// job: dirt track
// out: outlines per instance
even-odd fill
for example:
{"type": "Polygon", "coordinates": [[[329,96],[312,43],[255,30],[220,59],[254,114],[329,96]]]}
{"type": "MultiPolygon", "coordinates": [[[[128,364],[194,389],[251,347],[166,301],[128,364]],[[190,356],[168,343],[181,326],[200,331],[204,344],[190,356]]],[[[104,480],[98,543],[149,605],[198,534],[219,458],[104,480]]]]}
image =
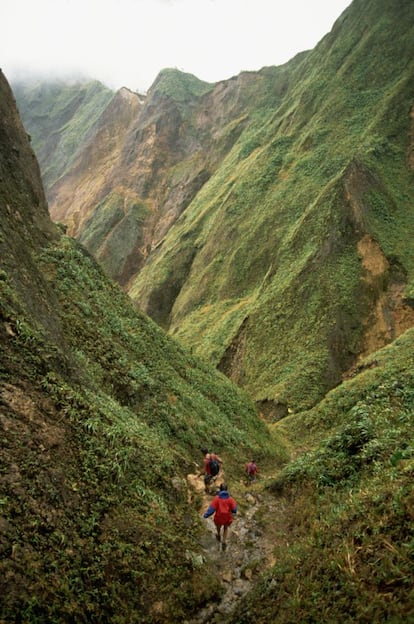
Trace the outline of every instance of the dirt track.
{"type": "MultiPolygon", "coordinates": [[[[188,624],[212,623],[221,621],[223,615],[231,612],[237,601],[249,591],[260,574],[274,563],[273,553],[276,536],[275,529],[283,515],[283,508],[264,490],[262,482],[258,481],[250,486],[240,483],[230,492],[238,502],[238,512],[229,531],[227,548],[223,552],[222,545],[216,539],[216,533],[213,518],[203,519],[205,531],[201,541],[204,551],[204,558],[215,565],[224,590],[221,601],[209,605],[199,612],[196,618],[189,620],[188,624]]],[[[203,494],[203,507],[200,511],[201,515],[206,510],[215,492],[210,495],[204,493],[203,479],[194,475],[188,475],[187,480],[191,488],[203,494]]],[[[223,481],[223,475],[219,476],[216,483],[223,481]]]]}

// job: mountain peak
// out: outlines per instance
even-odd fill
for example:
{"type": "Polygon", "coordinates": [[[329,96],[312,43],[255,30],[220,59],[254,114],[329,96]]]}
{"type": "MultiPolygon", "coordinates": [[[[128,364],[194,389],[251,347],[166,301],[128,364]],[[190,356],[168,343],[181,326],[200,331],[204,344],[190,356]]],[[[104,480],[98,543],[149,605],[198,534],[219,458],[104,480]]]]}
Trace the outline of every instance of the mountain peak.
{"type": "Polygon", "coordinates": [[[184,101],[188,99],[202,95],[212,88],[213,84],[202,81],[192,74],[183,72],[175,68],[166,68],[161,70],[149,90],[149,94],[161,93],[180,101],[184,101]]]}

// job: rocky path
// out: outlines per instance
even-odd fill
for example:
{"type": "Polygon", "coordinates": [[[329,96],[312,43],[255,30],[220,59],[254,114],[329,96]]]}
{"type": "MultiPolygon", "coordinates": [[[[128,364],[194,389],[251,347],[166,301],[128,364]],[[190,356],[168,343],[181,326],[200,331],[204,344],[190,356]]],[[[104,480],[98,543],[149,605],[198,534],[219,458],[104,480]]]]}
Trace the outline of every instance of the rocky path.
{"type": "MultiPolygon", "coordinates": [[[[205,531],[201,542],[204,549],[204,558],[215,565],[224,590],[221,602],[210,604],[199,612],[196,618],[191,620],[186,624],[199,624],[220,622],[223,615],[231,612],[239,599],[249,591],[260,574],[274,563],[275,528],[284,511],[278,503],[263,491],[263,486],[259,483],[248,486],[241,483],[230,491],[238,502],[239,510],[229,531],[227,548],[223,551],[222,546],[216,539],[215,525],[212,518],[204,519],[205,531]]],[[[188,475],[188,481],[191,487],[200,493],[204,490],[202,480],[195,475],[188,475]]],[[[203,512],[208,506],[213,496],[203,493],[203,512]]]]}

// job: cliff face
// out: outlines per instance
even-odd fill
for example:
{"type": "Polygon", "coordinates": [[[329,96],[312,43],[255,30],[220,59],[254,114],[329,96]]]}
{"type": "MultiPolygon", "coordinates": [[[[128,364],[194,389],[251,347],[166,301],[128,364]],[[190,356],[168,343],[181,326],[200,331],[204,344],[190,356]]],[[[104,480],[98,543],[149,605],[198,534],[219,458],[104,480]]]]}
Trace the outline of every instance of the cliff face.
{"type": "MultiPolygon", "coordinates": [[[[56,115],[54,131],[43,121],[43,110],[66,97],[70,101],[75,98],[65,85],[32,89],[17,84],[15,89],[23,117],[28,127],[34,127],[34,144],[41,145],[41,137],[55,136],[55,151],[63,153],[68,143],[65,128],[78,126],[75,153],[66,153],[66,168],[52,177],[49,163],[40,157],[51,215],[54,220],[64,222],[68,227],[68,233],[79,238],[100,261],[108,272],[126,288],[137,273],[154,247],[162,240],[172,225],[215,171],[248,122],[249,111],[254,110],[258,102],[272,102],[280,98],[286,88],[285,69],[268,68],[259,73],[245,73],[229,81],[211,85],[175,70],[163,70],[146,97],[123,89],[108,100],[108,91],[95,85],[77,85],[83,97],[65,108],[66,116],[56,115]],[[84,111],[85,107],[95,111],[93,120],[84,111]]],[[[50,149],[50,140],[45,142],[49,147],[50,161],[56,156],[50,149]]],[[[48,151],[46,146],[38,149],[40,153],[48,151]]]]}
{"type": "Polygon", "coordinates": [[[68,172],[93,131],[95,122],[113,97],[113,92],[97,81],[87,83],[56,81],[50,83],[29,81],[25,83],[13,84],[13,91],[17,101],[19,110],[26,127],[30,128],[30,132],[42,173],[42,178],[47,191],[53,183],[68,172]]]}
{"type": "Polygon", "coordinates": [[[121,89],[106,105],[95,124],[67,173],[54,182],[48,189],[48,196],[50,207],[50,213],[53,220],[64,222],[68,227],[68,234],[78,237],[97,205],[109,192],[114,165],[125,142],[127,134],[134,125],[142,107],[142,101],[139,96],[125,89],[121,89]]]}
{"type": "MultiPolygon", "coordinates": [[[[9,622],[66,621],[128,621],[169,622],[186,620],[198,607],[219,593],[218,581],[208,563],[197,569],[200,545],[174,526],[192,526],[197,532],[198,518],[189,504],[184,470],[192,470],[207,431],[220,431],[221,453],[227,448],[250,454],[265,449],[263,457],[273,455],[269,436],[249,399],[223,376],[188,354],[148,318],[134,310],[127,295],[105,276],[92,255],[50,221],[38,165],[22,125],[8,83],[0,71],[0,434],[0,480],[1,502],[0,525],[0,620],[9,622]],[[181,592],[193,596],[184,605],[181,592]]],[[[228,454],[228,463],[240,461],[228,454]]]]}
{"type": "MultiPolygon", "coordinates": [[[[9,86],[0,72],[0,532],[0,620],[6,622],[138,622],[170,624],[211,619],[262,624],[319,621],[322,613],[332,622],[356,621],[407,622],[412,620],[413,554],[412,546],[414,451],[413,439],[414,385],[414,328],[358,364],[351,377],[332,391],[313,409],[289,416],[268,429],[245,394],[226,378],[182,348],[147,317],[134,310],[127,295],[106,277],[91,254],[49,220],[37,165],[18,116],[9,86]],[[230,478],[241,515],[217,575],[217,541],[199,518],[207,503],[193,487],[204,483],[193,472],[203,443],[212,443],[225,462],[226,482],[230,478]],[[261,478],[245,491],[242,457],[258,459],[261,478]]],[[[327,308],[348,277],[358,252],[360,298],[372,301],[372,293],[402,294],[407,279],[402,266],[367,233],[370,215],[365,199],[367,193],[383,200],[383,180],[360,161],[354,160],[337,180],[330,217],[321,246],[312,207],[299,220],[310,227],[301,228],[293,221],[287,247],[280,243],[285,279],[282,297],[268,291],[280,267],[269,267],[257,293],[260,315],[244,317],[248,297],[234,300],[232,310],[217,306],[217,329],[241,311],[237,338],[226,353],[226,368],[243,383],[253,336],[258,338],[264,322],[272,348],[274,339],[273,311],[278,324],[277,340],[283,349],[282,323],[288,331],[295,320],[289,306],[289,288],[309,312],[315,305],[314,326],[324,321],[317,304],[320,290],[327,308]],[[334,271],[334,287],[319,268],[324,264],[334,271]],[[297,256],[283,252],[292,244],[297,256]],[[348,258],[345,267],[332,259],[348,258]]],[[[336,347],[332,359],[346,356],[347,328],[353,308],[337,308],[338,323],[332,326],[331,345],[336,347]]],[[[399,204],[381,202],[375,206],[395,224],[399,204]]],[[[241,193],[250,189],[233,186],[238,203],[225,205],[236,221],[241,193]]],[[[302,354],[310,353],[317,333],[310,324],[302,354]]],[[[204,315],[206,336],[214,306],[201,307],[198,330],[204,315]]],[[[388,332],[384,314],[385,300],[377,310],[378,325],[388,332]]],[[[216,222],[215,238],[228,235],[228,224],[216,222]]],[[[275,402],[262,401],[263,413],[275,417],[275,402]]],[[[208,210],[199,210],[200,225],[207,226],[208,210]]],[[[394,319],[402,327],[405,321],[402,315],[394,319]]]]}
{"type": "Polygon", "coordinates": [[[39,166],[17,111],[14,97],[4,76],[0,73],[1,82],[0,115],[2,122],[0,126],[0,194],[1,213],[0,228],[0,252],[2,269],[12,280],[28,308],[41,324],[46,328],[48,321],[48,307],[41,294],[47,287],[38,270],[35,257],[36,249],[57,237],[57,229],[51,222],[41,180],[39,166]]]}
{"type": "Polygon", "coordinates": [[[210,85],[174,70],[162,71],[144,100],[130,93],[122,116],[111,106],[101,115],[75,166],[48,189],[52,217],[62,219],[128,293],[135,303],[168,330],[224,371],[276,414],[310,406],[357,366],[362,356],[387,343],[413,324],[413,259],[408,233],[412,226],[413,179],[412,156],[413,4],[394,0],[354,1],[314,50],[299,55],[283,66],[243,73],[230,80],[210,85]]]}
{"type": "Polygon", "coordinates": [[[170,231],[162,245],[154,250],[128,291],[135,302],[187,344],[209,358],[260,401],[270,415],[278,416],[311,405],[352,371],[364,355],[390,342],[414,323],[411,294],[413,281],[412,244],[406,234],[412,226],[413,181],[410,164],[413,63],[413,6],[406,2],[399,10],[394,2],[353,3],[317,47],[288,67],[280,99],[258,107],[227,157],[170,231]]]}

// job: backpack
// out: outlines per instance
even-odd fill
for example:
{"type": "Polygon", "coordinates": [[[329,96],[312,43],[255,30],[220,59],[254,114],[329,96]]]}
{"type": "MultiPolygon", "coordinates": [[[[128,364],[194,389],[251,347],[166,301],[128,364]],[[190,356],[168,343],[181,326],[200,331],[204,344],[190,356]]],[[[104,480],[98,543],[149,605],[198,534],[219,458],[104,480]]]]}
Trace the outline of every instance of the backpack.
{"type": "Polygon", "coordinates": [[[210,475],[215,476],[219,473],[220,469],[220,464],[215,455],[210,455],[209,464],[210,470],[210,475]]]}

